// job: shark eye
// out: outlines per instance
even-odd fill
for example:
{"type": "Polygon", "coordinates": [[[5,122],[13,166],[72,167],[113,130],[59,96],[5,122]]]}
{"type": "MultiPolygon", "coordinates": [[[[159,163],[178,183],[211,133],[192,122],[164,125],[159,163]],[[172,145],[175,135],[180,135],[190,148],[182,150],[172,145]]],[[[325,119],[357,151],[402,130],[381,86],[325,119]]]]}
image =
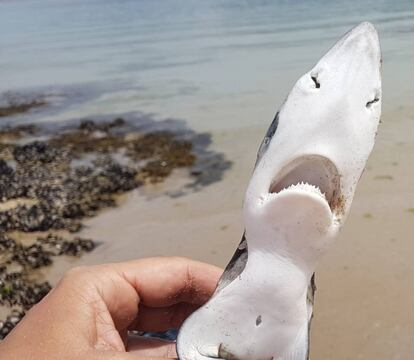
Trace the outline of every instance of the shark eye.
{"type": "Polygon", "coordinates": [[[321,85],[320,86],[320,81],[319,83],[317,76],[318,78],[318,74],[311,74],[311,78],[315,85],[315,88],[319,89],[321,85]]]}
{"type": "Polygon", "coordinates": [[[378,102],[379,101],[379,97],[377,96],[372,100],[367,102],[366,104],[366,108],[368,108],[368,109],[372,107],[372,105],[378,102]]]}

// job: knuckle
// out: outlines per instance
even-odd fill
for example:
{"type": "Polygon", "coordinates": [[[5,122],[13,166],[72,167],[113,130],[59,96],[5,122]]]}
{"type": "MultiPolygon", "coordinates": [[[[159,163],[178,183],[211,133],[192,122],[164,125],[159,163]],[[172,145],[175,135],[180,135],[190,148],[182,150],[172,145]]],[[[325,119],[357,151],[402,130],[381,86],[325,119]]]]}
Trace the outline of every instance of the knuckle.
{"type": "Polygon", "coordinates": [[[60,283],[67,284],[67,283],[71,284],[75,283],[76,284],[80,284],[87,278],[90,273],[91,269],[91,267],[85,266],[77,266],[73,268],[72,268],[65,273],[60,283]]]}
{"type": "Polygon", "coordinates": [[[88,268],[87,266],[78,266],[71,268],[65,275],[66,277],[71,278],[77,278],[81,277],[87,272],[88,268]]]}

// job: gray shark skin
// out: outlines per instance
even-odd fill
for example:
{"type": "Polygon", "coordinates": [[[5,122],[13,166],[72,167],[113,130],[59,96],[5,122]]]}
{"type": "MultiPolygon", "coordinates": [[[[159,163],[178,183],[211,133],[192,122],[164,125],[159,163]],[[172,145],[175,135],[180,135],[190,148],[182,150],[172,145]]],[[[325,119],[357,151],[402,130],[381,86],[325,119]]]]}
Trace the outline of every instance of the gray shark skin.
{"type": "Polygon", "coordinates": [[[381,55],[378,35],[372,24],[363,22],[343,36],[312,69],[297,81],[272,123],[259,149],[255,168],[246,192],[243,209],[245,231],[241,242],[223,274],[212,298],[184,322],[177,339],[177,352],[181,360],[231,359],[250,360],[304,360],[309,358],[309,338],[315,288],[314,271],[320,259],[334,241],[349,212],[357,184],[374,145],[381,112],[381,55]]]}

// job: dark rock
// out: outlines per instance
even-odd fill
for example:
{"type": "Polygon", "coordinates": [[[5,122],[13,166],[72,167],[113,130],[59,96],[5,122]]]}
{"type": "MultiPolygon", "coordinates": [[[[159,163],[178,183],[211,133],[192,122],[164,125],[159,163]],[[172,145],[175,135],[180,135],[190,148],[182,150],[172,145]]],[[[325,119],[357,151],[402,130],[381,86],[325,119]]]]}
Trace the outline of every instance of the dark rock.
{"type": "Polygon", "coordinates": [[[7,273],[7,272],[0,275],[0,305],[15,306],[20,306],[25,310],[29,309],[43,298],[51,289],[50,283],[45,282],[40,282],[38,283],[28,280],[27,275],[21,272],[17,272],[7,273]]]}
{"type": "MultiPolygon", "coordinates": [[[[51,289],[50,283],[34,280],[33,271],[51,265],[55,256],[79,256],[94,249],[96,245],[92,239],[56,235],[54,231],[78,232],[84,218],[96,215],[101,209],[116,205],[116,196],[141,186],[145,182],[162,182],[175,168],[193,167],[197,160],[191,141],[180,138],[170,132],[137,133],[129,137],[123,118],[117,118],[110,122],[96,122],[92,120],[83,120],[77,128],[65,129],[46,139],[27,142],[22,140],[33,140],[33,135],[39,133],[40,129],[30,126],[0,128],[0,202],[15,201],[8,204],[0,214],[0,304],[18,310],[0,323],[0,339],[5,337],[23,316],[25,311],[42,299],[51,289]],[[44,232],[29,244],[16,241],[11,232],[44,232]]],[[[196,183],[202,183],[203,169],[195,169],[196,183]]]]}
{"type": "Polygon", "coordinates": [[[62,151],[54,147],[50,146],[45,142],[36,141],[29,144],[15,147],[13,151],[14,160],[21,164],[34,164],[39,163],[43,164],[55,162],[59,161],[62,156],[62,151]]]}
{"type": "Polygon", "coordinates": [[[9,333],[20,321],[23,318],[25,314],[23,311],[15,310],[5,319],[7,320],[3,321],[0,321],[0,340],[3,340],[9,333]]]}
{"type": "Polygon", "coordinates": [[[5,97],[6,102],[4,106],[0,106],[0,117],[5,117],[12,116],[25,113],[31,110],[38,108],[43,107],[47,105],[47,101],[45,100],[43,96],[29,97],[25,96],[15,93],[9,93],[3,94],[4,99],[5,97]]]}

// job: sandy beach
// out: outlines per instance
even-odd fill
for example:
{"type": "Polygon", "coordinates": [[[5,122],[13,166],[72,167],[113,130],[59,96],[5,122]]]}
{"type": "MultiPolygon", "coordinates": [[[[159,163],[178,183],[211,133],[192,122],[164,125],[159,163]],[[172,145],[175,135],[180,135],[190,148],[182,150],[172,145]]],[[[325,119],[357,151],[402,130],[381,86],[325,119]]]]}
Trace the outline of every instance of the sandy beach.
{"type": "MultiPolygon", "coordinates": [[[[398,1],[292,2],[189,1],[187,6],[155,0],[125,1],[102,0],[98,2],[0,1],[0,34],[0,49],[7,49],[0,58],[0,128],[24,124],[42,125],[52,132],[64,124],[77,124],[81,120],[111,120],[121,117],[133,121],[142,119],[155,128],[168,124],[195,134],[205,133],[212,144],[205,143],[205,151],[221,155],[232,164],[220,173],[223,178],[201,187],[188,190],[186,186],[193,182],[189,167],[176,169],[161,182],[138,187],[116,195],[116,207],[104,206],[93,216],[82,218],[83,229],[75,235],[96,241],[97,247],[93,251],[74,257],[64,255],[53,258],[53,265],[35,271],[36,280],[48,280],[53,286],[70,267],[156,256],[185,256],[225,267],[243,233],[242,207],[244,195],[254,164],[258,147],[273,115],[299,76],[311,68],[342,34],[361,21],[369,20],[375,24],[380,35],[383,54],[383,113],[376,145],[357,189],[350,215],[337,241],[323,259],[316,273],[316,304],[311,336],[311,360],[373,359],[380,360],[404,360],[414,358],[414,316],[411,310],[414,299],[414,247],[412,243],[414,224],[413,166],[414,162],[414,90],[413,45],[414,3],[409,0],[398,1]],[[42,95],[27,106],[4,106],[2,96],[42,95]]],[[[0,213],[37,200],[11,198],[0,203],[0,213]]],[[[11,310],[0,307],[0,321],[11,310]]],[[[33,238],[39,234],[31,232],[28,236],[33,238]]]]}
{"type": "MultiPolygon", "coordinates": [[[[323,260],[317,271],[316,309],[312,329],[311,354],[313,359],[407,359],[414,355],[414,348],[411,341],[414,330],[414,317],[410,310],[414,295],[412,279],[414,271],[412,235],[414,198],[411,179],[414,149],[410,134],[414,131],[413,108],[402,108],[383,115],[376,145],[357,190],[350,216],[338,240],[323,260]]],[[[223,152],[234,163],[222,181],[209,186],[200,191],[176,198],[169,197],[165,192],[186,182],[182,173],[177,173],[164,183],[150,188],[136,190],[121,199],[119,208],[107,210],[86,222],[86,228],[80,234],[104,242],[96,250],[75,261],[60,259],[47,275],[52,282],[56,281],[66,269],[75,265],[117,261],[150,256],[185,256],[223,266],[227,263],[240,239],[243,229],[241,211],[245,188],[249,180],[257,149],[265,128],[257,127],[213,134],[213,148],[223,152]]]]}

